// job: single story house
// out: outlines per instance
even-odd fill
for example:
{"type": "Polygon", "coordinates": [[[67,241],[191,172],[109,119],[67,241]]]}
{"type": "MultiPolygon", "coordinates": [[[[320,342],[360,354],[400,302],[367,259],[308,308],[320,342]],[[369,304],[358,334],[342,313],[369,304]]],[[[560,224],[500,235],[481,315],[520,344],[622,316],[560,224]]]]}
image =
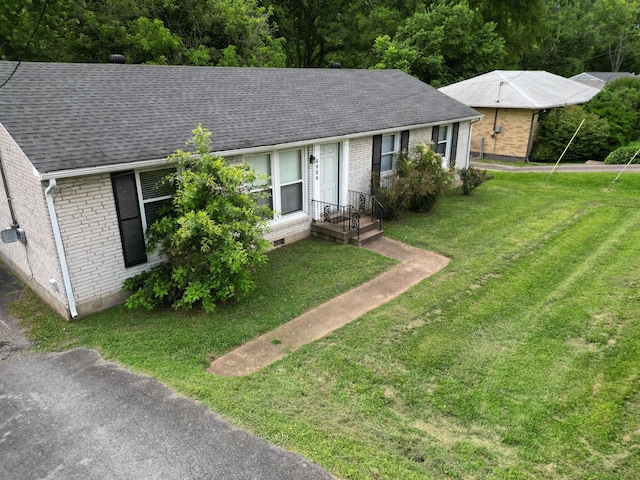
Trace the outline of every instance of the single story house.
{"type": "Polygon", "coordinates": [[[600,90],[608,83],[619,78],[632,78],[636,76],[632,73],[626,72],[583,72],[568,78],[571,80],[576,81],[585,85],[591,86],[600,90]]]}
{"type": "Polygon", "coordinates": [[[550,109],[589,101],[600,90],[545,71],[513,71],[497,70],[440,88],[440,91],[473,108],[484,115],[481,121],[474,125],[471,143],[471,155],[481,157],[520,161],[528,160],[534,138],[537,131],[540,114],[550,109]]]}
{"type": "Polygon", "coordinates": [[[173,168],[166,158],[178,148],[184,148],[198,122],[211,131],[215,152],[231,162],[246,162],[270,176],[274,215],[266,238],[277,245],[308,237],[315,215],[312,204],[317,201],[339,205],[349,202],[351,192],[370,192],[372,174],[392,170],[394,155],[402,149],[433,140],[446,163],[462,168],[468,165],[472,121],[478,121],[481,114],[399,70],[291,69],[170,66],[115,64],[14,63],[0,61],[0,84],[13,75],[0,90],[0,206],[0,259],[62,315],[73,318],[113,306],[127,298],[121,283],[161,260],[145,251],[144,231],[153,220],[159,203],[168,197],[156,188],[156,181],[173,168]]]}

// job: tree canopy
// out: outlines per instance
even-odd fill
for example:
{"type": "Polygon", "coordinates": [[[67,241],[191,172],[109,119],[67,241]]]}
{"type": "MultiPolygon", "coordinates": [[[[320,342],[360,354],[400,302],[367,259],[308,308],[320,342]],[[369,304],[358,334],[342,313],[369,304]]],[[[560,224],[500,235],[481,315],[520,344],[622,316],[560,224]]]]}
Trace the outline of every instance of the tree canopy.
{"type": "Polygon", "coordinates": [[[86,62],[105,62],[111,53],[123,53],[129,63],[148,63],[290,67],[325,67],[336,61],[349,68],[401,68],[426,81],[441,84],[495,69],[540,69],[567,76],[586,71],[640,71],[640,0],[405,0],[147,0],[0,0],[0,58],[8,60],[86,62]]]}

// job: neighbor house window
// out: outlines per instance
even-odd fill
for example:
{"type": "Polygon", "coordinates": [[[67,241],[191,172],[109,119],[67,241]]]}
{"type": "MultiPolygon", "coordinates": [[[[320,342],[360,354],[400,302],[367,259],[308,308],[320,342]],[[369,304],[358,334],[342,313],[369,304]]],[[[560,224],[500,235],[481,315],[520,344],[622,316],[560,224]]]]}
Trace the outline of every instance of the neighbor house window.
{"type": "Polygon", "coordinates": [[[147,262],[145,238],[145,231],[158,217],[161,206],[171,198],[172,192],[168,186],[159,185],[160,180],[165,176],[175,171],[175,167],[155,170],[118,172],[111,175],[112,184],[124,258],[125,266],[129,267],[147,262]]]}
{"type": "Polygon", "coordinates": [[[258,182],[254,191],[264,191],[269,195],[269,199],[262,199],[261,202],[268,205],[274,212],[275,217],[282,216],[298,212],[304,211],[304,203],[305,173],[302,150],[295,149],[245,157],[244,161],[255,171],[266,174],[270,177],[270,183],[258,182]]]}

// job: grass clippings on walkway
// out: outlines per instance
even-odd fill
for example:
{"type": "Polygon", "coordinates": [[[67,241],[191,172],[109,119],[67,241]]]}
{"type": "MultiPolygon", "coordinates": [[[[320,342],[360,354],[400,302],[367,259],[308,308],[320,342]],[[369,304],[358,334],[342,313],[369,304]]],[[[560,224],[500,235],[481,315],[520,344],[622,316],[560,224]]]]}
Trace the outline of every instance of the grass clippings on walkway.
{"type": "MultiPolygon", "coordinates": [[[[260,304],[277,312],[256,320],[243,306],[225,307],[213,315],[131,312],[118,308],[71,325],[41,317],[32,328],[42,346],[79,345],[98,347],[105,355],[160,379],[181,393],[193,397],[243,427],[315,461],[341,479],[469,479],[640,479],[640,175],[624,175],[611,191],[612,174],[557,174],[545,185],[546,174],[496,173],[495,179],[477,188],[469,198],[456,193],[443,198],[428,215],[409,215],[385,228],[389,237],[451,257],[449,266],[389,303],[249,377],[229,378],[208,375],[205,353],[220,353],[286,317],[292,318],[311,303],[324,301],[331,291],[314,296],[317,286],[334,282],[341,263],[362,251],[329,245],[326,251],[339,253],[317,271],[314,264],[322,254],[304,256],[301,251],[316,245],[304,242],[281,250],[298,249],[285,270],[267,274],[268,288],[261,293],[260,304]],[[298,302],[295,286],[303,281],[309,302],[298,302]],[[275,295],[284,289],[291,297],[275,295]]],[[[26,295],[14,311],[24,319],[37,314],[43,307],[26,295]]],[[[364,254],[357,262],[372,262],[371,254],[364,254]]],[[[389,265],[363,269],[371,273],[389,265]]]]}

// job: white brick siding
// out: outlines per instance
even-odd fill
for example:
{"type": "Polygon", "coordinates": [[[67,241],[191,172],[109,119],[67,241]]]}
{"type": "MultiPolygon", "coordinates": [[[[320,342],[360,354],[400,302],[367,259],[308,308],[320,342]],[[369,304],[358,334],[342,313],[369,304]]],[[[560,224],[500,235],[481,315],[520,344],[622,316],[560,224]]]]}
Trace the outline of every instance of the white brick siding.
{"type": "MultiPolygon", "coordinates": [[[[68,302],[56,249],[44,192],[47,183],[42,184],[36,174],[32,165],[24,153],[2,126],[0,126],[0,152],[16,219],[27,238],[27,245],[17,242],[6,244],[0,243],[0,258],[20,279],[26,283],[57,311],[62,315],[67,316],[68,302]]],[[[0,230],[10,226],[12,222],[5,189],[0,185],[0,230]]]]}
{"type": "Polygon", "coordinates": [[[101,310],[122,302],[127,297],[122,290],[123,281],[156,264],[152,262],[128,268],[124,266],[124,259],[110,174],[97,175],[58,180],[58,185],[54,190],[56,212],[66,253],[70,277],[79,315],[101,310]]]}
{"type": "Polygon", "coordinates": [[[353,139],[349,140],[349,173],[348,186],[349,190],[366,193],[370,193],[372,165],[373,143],[372,136],[353,139]]]}

